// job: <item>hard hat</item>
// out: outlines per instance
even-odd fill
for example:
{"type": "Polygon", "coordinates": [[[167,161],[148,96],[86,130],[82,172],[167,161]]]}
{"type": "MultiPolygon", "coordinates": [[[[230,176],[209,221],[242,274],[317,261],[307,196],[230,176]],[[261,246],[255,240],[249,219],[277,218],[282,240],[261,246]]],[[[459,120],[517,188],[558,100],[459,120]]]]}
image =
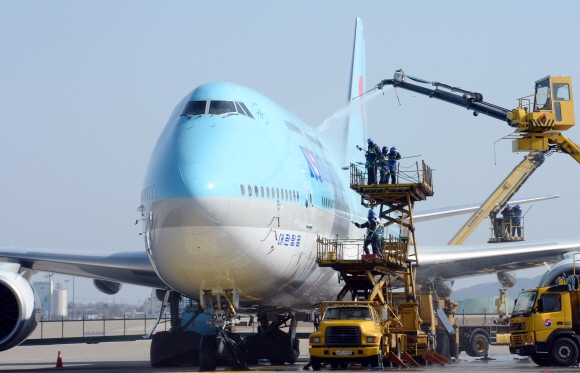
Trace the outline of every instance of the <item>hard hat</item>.
{"type": "Polygon", "coordinates": [[[385,146],[382,148],[382,152],[388,152],[389,148],[385,146]]]}
{"type": "Polygon", "coordinates": [[[396,151],[397,149],[394,145],[391,149],[392,151],[396,151]]]}
{"type": "Polygon", "coordinates": [[[368,145],[369,144],[372,143],[372,139],[370,138],[368,139],[367,140],[368,145]]]}
{"type": "Polygon", "coordinates": [[[513,207],[509,204],[505,207],[509,208],[513,207]]]}
{"type": "Polygon", "coordinates": [[[369,209],[368,214],[369,215],[375,215],[375,213],[373,209],[369,209]]]}
{"type": "Polygon", "coordinates": [[[519,204],[515,206],[516,208],[520,209],[521,207],[519,204]]]}

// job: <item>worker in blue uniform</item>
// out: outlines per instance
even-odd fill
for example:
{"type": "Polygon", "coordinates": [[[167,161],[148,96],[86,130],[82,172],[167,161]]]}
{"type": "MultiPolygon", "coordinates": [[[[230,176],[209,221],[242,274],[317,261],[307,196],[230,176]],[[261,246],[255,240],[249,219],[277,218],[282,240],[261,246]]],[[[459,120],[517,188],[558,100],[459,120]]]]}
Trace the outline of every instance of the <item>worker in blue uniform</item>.
{"type": "Polygon", "coordinates": [[[366,165],[368,176],[368,185],[375,184],[377,183],[376,177],[377,163],[379,159],[381,151],[380,147],[376,144],[370,138],[367,140],[368,146],[367,151],[365,155],[366,161],[366,165]]]}
{"type": "Polygon", "coordinates": [[[388,154],[388,162],[387,160],[389,174],[387,176],[387,183],[390,175],[391,179],[391,184],[396,184],[397,162],[397,161],[401,159],[401,155],[400,154],[397,150],[395,146],[392,146],[388,154]]]}
{"type": "Polygon", "coordinates": [[[381,154],[379,160],[379,164],[380,178],[379,184],[388,184],[388,176],[389,172],[388,161],[388,154],[389,148],[385,146],[383,146],[381,154]]]}
{"type": "Polygon", "coordinates": [[[503,222],[505,225],[505,229],[509,238],[510,237],[512,236],[512,231],[511,227],[513,222],[512,220],[513,216],[513,210],[511,205],[507,203],[507,206],[502,210],[503,222]]]}
{"type": "Polygon", "coordinates": [[[383,258],[382,253],[380,247],[381,243],[382,229],[379,218],[378,218],[373,209],[369,209],[366,223],[361,224],[354,222],[355,226],[359,228],[367,228],[367,232],[363,246],[365,254],[370,255],[368,247],[370,243],[372,246],[373,254],[377,255],[381,259],[383,258]]]}
{"type": "Polygon", "coordinates": [[[516,235],[521,238],[521,217],[522,211],[520,205],[518,204],[512,208],[512,216],[511,220],[512,226],[512,236],[515,237],[516,235]]]}

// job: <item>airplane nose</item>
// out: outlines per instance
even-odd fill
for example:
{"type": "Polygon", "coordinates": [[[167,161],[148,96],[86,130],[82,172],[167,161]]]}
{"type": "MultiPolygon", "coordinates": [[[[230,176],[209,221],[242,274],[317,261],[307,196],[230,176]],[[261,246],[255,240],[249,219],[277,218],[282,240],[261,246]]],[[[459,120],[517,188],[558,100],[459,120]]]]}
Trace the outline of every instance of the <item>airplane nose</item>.
{"type": "Polygon", "coordinates": [[[197,162],[193,163],[184,163],[180,168],[181,177],[182,177],[186,192],[191,199],[192,207],[197,210],[195,214],[199,216],[200,220],[211,226],[221,225],[227,213],[229,205],[229,201],[226,180],[220,173],[210,166],[206,164],[197,162]]]}

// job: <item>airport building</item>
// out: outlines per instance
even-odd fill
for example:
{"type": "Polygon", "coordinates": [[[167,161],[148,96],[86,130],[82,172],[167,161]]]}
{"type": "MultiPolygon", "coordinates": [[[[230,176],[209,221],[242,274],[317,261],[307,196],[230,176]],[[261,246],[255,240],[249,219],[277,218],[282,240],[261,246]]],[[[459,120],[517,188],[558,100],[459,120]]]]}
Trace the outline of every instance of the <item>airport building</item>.
{"type": "Polygon", "coordinates": [[[146,298],[143,303],[143,312],[147,315],[157,315],[161,312],[162,302],[157,298],[155,293],[157,289],[152,289],[151,292],[151,296],[150,298],[146,298]]]}
{"type": "Polygon", "coordinates": [[[50,320],[53,316],[59,318],[67,316],[67,305],[68,297],[67,290],[63,288],[61,283],[57,283],[55,287],[54,281],[42,281],[40,282],[34,282],[33,286],[39,297],[41,305],[41,313],[44,320],[50,320]]]}

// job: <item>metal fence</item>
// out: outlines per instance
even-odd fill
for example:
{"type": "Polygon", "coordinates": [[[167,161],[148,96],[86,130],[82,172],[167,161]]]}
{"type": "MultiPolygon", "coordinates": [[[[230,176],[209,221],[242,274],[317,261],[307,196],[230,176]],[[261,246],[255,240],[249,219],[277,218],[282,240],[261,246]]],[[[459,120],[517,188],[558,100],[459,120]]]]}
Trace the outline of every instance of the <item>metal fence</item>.
{"type": "MultiPolygon", "coordinates": [[[[146,317],[141,318],[129,318],[125,317],[121,319],[88,319],[84,317],[80,320],[70,320],[63,318],[56,320],[47,321],[41,320],[35,330],[28,339],[68,338],[109,336],[144,335],[149,333],[157,318],[146,317]]],[[[155,331],[165,331],[169,330],[170,326],[169,318],[166,315],[160,322],[155,331]]]]}

